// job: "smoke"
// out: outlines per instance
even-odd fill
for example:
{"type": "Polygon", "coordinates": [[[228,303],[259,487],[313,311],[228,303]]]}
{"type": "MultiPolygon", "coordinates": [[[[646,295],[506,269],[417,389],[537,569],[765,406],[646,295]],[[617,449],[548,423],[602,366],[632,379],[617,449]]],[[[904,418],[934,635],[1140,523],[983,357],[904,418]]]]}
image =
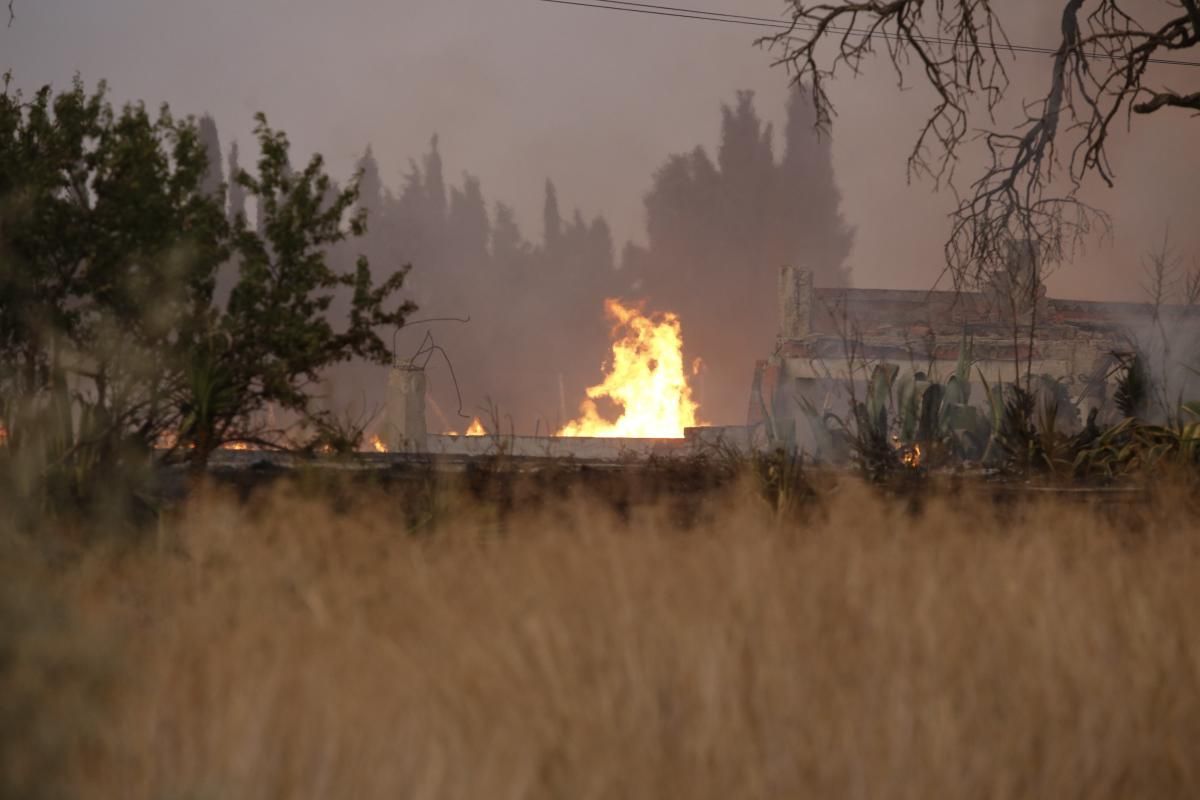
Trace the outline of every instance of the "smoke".
{"type": "MultiPolygon", "coordinates": [[[[491,307],[471,310],[471,325],[433,329],[459,366],[469,416],[485,394],[516,415],[520,430],[572,413],[586,385],[599,379],[607,344],[600,291],[635,297],[642,288],[655,305],[671,303],[670,279],[682,266],[668,263],[666,284],[619,270],[600,284],[580,288],[572,266],[548,279],[550,246],[541,230],[548,177],[558,188],[563,226],[574,231],[573,253],[602,262],[605,238],[611,243],[615,269],[629,240],[647,252],[664,252],[647,229],[651,210],[643,201],[668,156],[702,148],[718,167],[721,130],[716,115],[720,102],[734,104],[737,90],[752,89],[763,124],[774,124],[777,160],[787,121],[787,75],[769,66],[773,55],[752,47],[754,30],[542,4],[416,0],[396,5],[357,0],[336,4],[307,0],[178,4],[146,0],[43,0],[26,4],[12,29],[0,31],[0,70],[11,68],[26,89],[48,82],[64,87],[77,71],[87,80],[108,79],[120,98],[170,103],[177,112],[210,112],[221,128],[221,145],[251,142],[252,113],[261,110],[290,135],[297,153],[323,152],[334,174],[350,176],[370,142],[382,185],[400,197],[433,132],[440,134],[447,221],[459,191],[455,230],[465,229],[482,204],[462,170],[470,170],[497,243],[512,266],[541,253],[540,267],[513,284],[485,283],[495,295],[491,307]]],[[[843,221],[856,232],[844,263],[858,287],[928,288],[939,276],[952,194],[908,182],[904,163],[932,100],[914,73],[911,91],[898,92],[894,72],[881,57],[859,79],[839,78],[833,94],[840,110],[830,151],[843,221]]],[[[1200,250],[1200,228],[1187,225],[1200,197],[1200,159],[1188,157],[1198,124],[1183,113],[1165,112],[1113,133],[1117,190],[1091,187],[1084,197],[1112,213],[1115,230],[1049,279],[1050,294],[1085,299],[1142,299],[1140,257],[1171,221],[1177,249],[1187,260],[1200,250]]],[[[735,303],[754,319],[749,327],[703,309],[730,303],[721,282],[698,275],[678,298],[685,340],[701,342],[709,369],[702,388],[712,421],[735,421],[750,366],[772,348],[774,290],[750,282],[735,303]]],[[[370,245],[377,270],[413,263],[410,289],[427,314],[462,313],[451,284],[472,280],[455,271],[478,240],[432,258],[419,230],[407,229],[405,247],[370,245]]],[[[1057,33],[1056,5],[1025,0],[1004,8],[1012,41],[1054,46],[1057,33]]],[[[1013,101],[1044,93],[1048,59],[1024,55],[1011,63],[1013,101]]],[[[703,8],[773,16],[785,9],[779,0],[696,1],[703,8]]],[[[340,389],[368,408],[382,376],[365,373],[340,389]]],[[[1177,87],[1194,86],[1196,69],[1163,68],[1152,80],[1177,87]]],[[[731,264],[734,272],[773,274],[779,263],[731,264]]],[[[978,158],[968,153],[959,167],[960,181],[969,181],[978,158]]],[[[457,401],[438,393],[439,403],[452,422],[457,401]]],[[[780,258],[768,247],[750,258],[780,258]]],[[[438,374],[437,386],[451,385],[448,374],[438,374]]],[[[743,241],[730,234],[727,251],[743,241]]]]}

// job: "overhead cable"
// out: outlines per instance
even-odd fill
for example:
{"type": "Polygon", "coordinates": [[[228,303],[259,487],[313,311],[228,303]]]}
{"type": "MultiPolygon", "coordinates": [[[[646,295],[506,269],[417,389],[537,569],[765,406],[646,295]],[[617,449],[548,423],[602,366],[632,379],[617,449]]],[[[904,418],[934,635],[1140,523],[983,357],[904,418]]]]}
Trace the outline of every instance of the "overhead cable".
{"type": "MultiPolygon", "coordinates": [[[[799,21],[795,23],[780,19],[699,9],[683,6],[666,5],[628,0],[538,0],[551,4],[639,14],[645,15],[778,30],[784,32],[799,30],[817,32],[818,26],[809,22],[799,21]]],[[[981,42],[980,47],[1023,54],[1054,55],[1059,51],[1053,48],[1004,42],[981,42]]],[[[849,28],[831,25],[823,29],[828,32],[897,41],[904,39],[901,35],[884,31],[849,28]]],[[[927,43],[948,46],[967,47],[968,43],[941,36],[916,34],[915,38],[927,43]]],[[[1149,58],[1148,63],[1173,66],[1200,67],[1200,62],[1173,59],[1149,58]]],[[[1090,57],[1119,60],[1118,55],[1102,52],[1091,52],[1090,57]]],[[[801,37],[788,37],[799,41],[801,37]]]]}

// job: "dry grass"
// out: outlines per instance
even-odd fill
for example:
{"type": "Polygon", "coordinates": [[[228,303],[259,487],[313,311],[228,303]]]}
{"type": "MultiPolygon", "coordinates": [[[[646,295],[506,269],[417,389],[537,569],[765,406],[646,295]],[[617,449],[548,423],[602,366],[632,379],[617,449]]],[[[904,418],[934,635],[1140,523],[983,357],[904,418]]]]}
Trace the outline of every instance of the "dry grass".
{"type": "Polygon", "coordinates": [[[3,787],[10,795],[187,800],[209,798],[935,798],[1194,797],[1200,795],[1200,531],[1185,502],[1160,503],[1118,522],[1079,502],[1032,504],[998,514],[948,495],[915,514],[856,485],[843,485],[810,521],[781,522],[746,494],[734,492],[719,514],[684,532],[652,508],[636,510],[628,523],[583,500],[552,506],[499,532],[488,515],[462,511],[433,535],[408,536],[378,496],[347,515],[283,490],[249,508],[214,496],[195,500],[152,546],[89,549],[81,559],[53,563],[21,539],[5,538],[0,667],[3,787]]]}

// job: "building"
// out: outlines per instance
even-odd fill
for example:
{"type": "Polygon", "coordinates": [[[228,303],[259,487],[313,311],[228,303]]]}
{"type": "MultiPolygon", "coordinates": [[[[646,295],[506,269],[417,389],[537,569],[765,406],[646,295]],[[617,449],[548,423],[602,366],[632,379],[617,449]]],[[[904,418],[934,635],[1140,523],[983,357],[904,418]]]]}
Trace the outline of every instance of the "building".
{"type": "Polygon", "coordinates": [[[851,289],[823,289],[814,286],[811,272],[790,266],[781,269],[779,297],[780,330],[774,353],[756,366],[749,407],[749,425],[766,425],[778,439],[809,447],[803,403],[842,414],[847,408],[851,378],[862,387],[873,364],[887,364],[942,382],[955,373],[963,347],[971,348],[973,397],[984,403],[983,383],[1012,382],[1018,373],[1051,376],[1066,386],[1076,417],[1085,417],[1092,406],[1107,418],[1117,414],[1112,400],[1122,364],[1139,350],[1169,374],[1169,391],[1193,398],[1200,393],[1200,379],[1194,371],[1200,338],[1200,306],[1094,302],[1046,298],[1035,268],[1019,259],[984,292],[851,289]]]}

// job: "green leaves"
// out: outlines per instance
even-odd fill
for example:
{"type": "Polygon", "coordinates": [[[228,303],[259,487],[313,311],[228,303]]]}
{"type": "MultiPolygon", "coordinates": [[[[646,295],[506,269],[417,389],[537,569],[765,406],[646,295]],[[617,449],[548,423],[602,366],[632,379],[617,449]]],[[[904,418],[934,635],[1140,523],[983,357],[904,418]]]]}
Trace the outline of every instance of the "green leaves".
{"type": "Polygon", "coordinates": [[[16,446],[44,454],[34,472],[90,463],[102,477],[111,459],[149,453],[165,439],[175,439],[198,467],[223,443],[261,437],[271,426],[263,412],[269,405],[290,412],[296,422],[310,414],[307,387],[327,366],[357,356],[384,363],[390,355],[376,329],[401,324],[414,307],[398,300],[406,268],[375,284],[365,258],[346,271],[331,267],[330,249],[365,231],[365,213],[355,210],[357,183],[340,190],[326,173],[318,154],[299,173],[291,168],[288,138],[258,115],[256,132],[261,152],[256,175],[241,171],[230,178],[255,198],[262,229],[249,229],[242,214],[226,220],[224,187],[206,185],[210,159],[193,118],[175,119],[165,106],[155,115],[139,103],[113,109],[103,83],[89,94],[77,78],[69,90],[56,94],[46,87],[27,100],[6,83],[0,94],[0,412],[16,446]],[[217,270],[233,262],[237,277],[225,306],[214,300],[217,270]]]}
{"type": "Polygon", "coordinates": [[[257,417],[268,405],[292,414],[297,421],[312,421],[307,385],[318,380],[324,367],[356,357],[387,364],[391,354],[377,329],[399,326],[416,306],[396,300],[408,268],[397,270],[376,286],[366,257],[358,258],[352,270],[340,271],[331,264],[330,249],[365,230],[365,212],[355,210],[357,183],[339,190],[325,172],[322,157],[315,155],[301,172],[291,168],[289,140],[259,115],[256,130],[261,153],[256,176],[243,171],[231,176],[259,206],[259,225],[252,230],[241,215],[233,222],[231,245],[239,275],[226,308],[218,312],[215,325],[225,346],[220,358],[222,374],[228,376],[231,398],[195,429],[192,458],[199,465],[229,436],[240,440],[279,435],[257,417]],[[349,296],[345,323],[337,326],[330,310],[339,296],[349,296]]]}

